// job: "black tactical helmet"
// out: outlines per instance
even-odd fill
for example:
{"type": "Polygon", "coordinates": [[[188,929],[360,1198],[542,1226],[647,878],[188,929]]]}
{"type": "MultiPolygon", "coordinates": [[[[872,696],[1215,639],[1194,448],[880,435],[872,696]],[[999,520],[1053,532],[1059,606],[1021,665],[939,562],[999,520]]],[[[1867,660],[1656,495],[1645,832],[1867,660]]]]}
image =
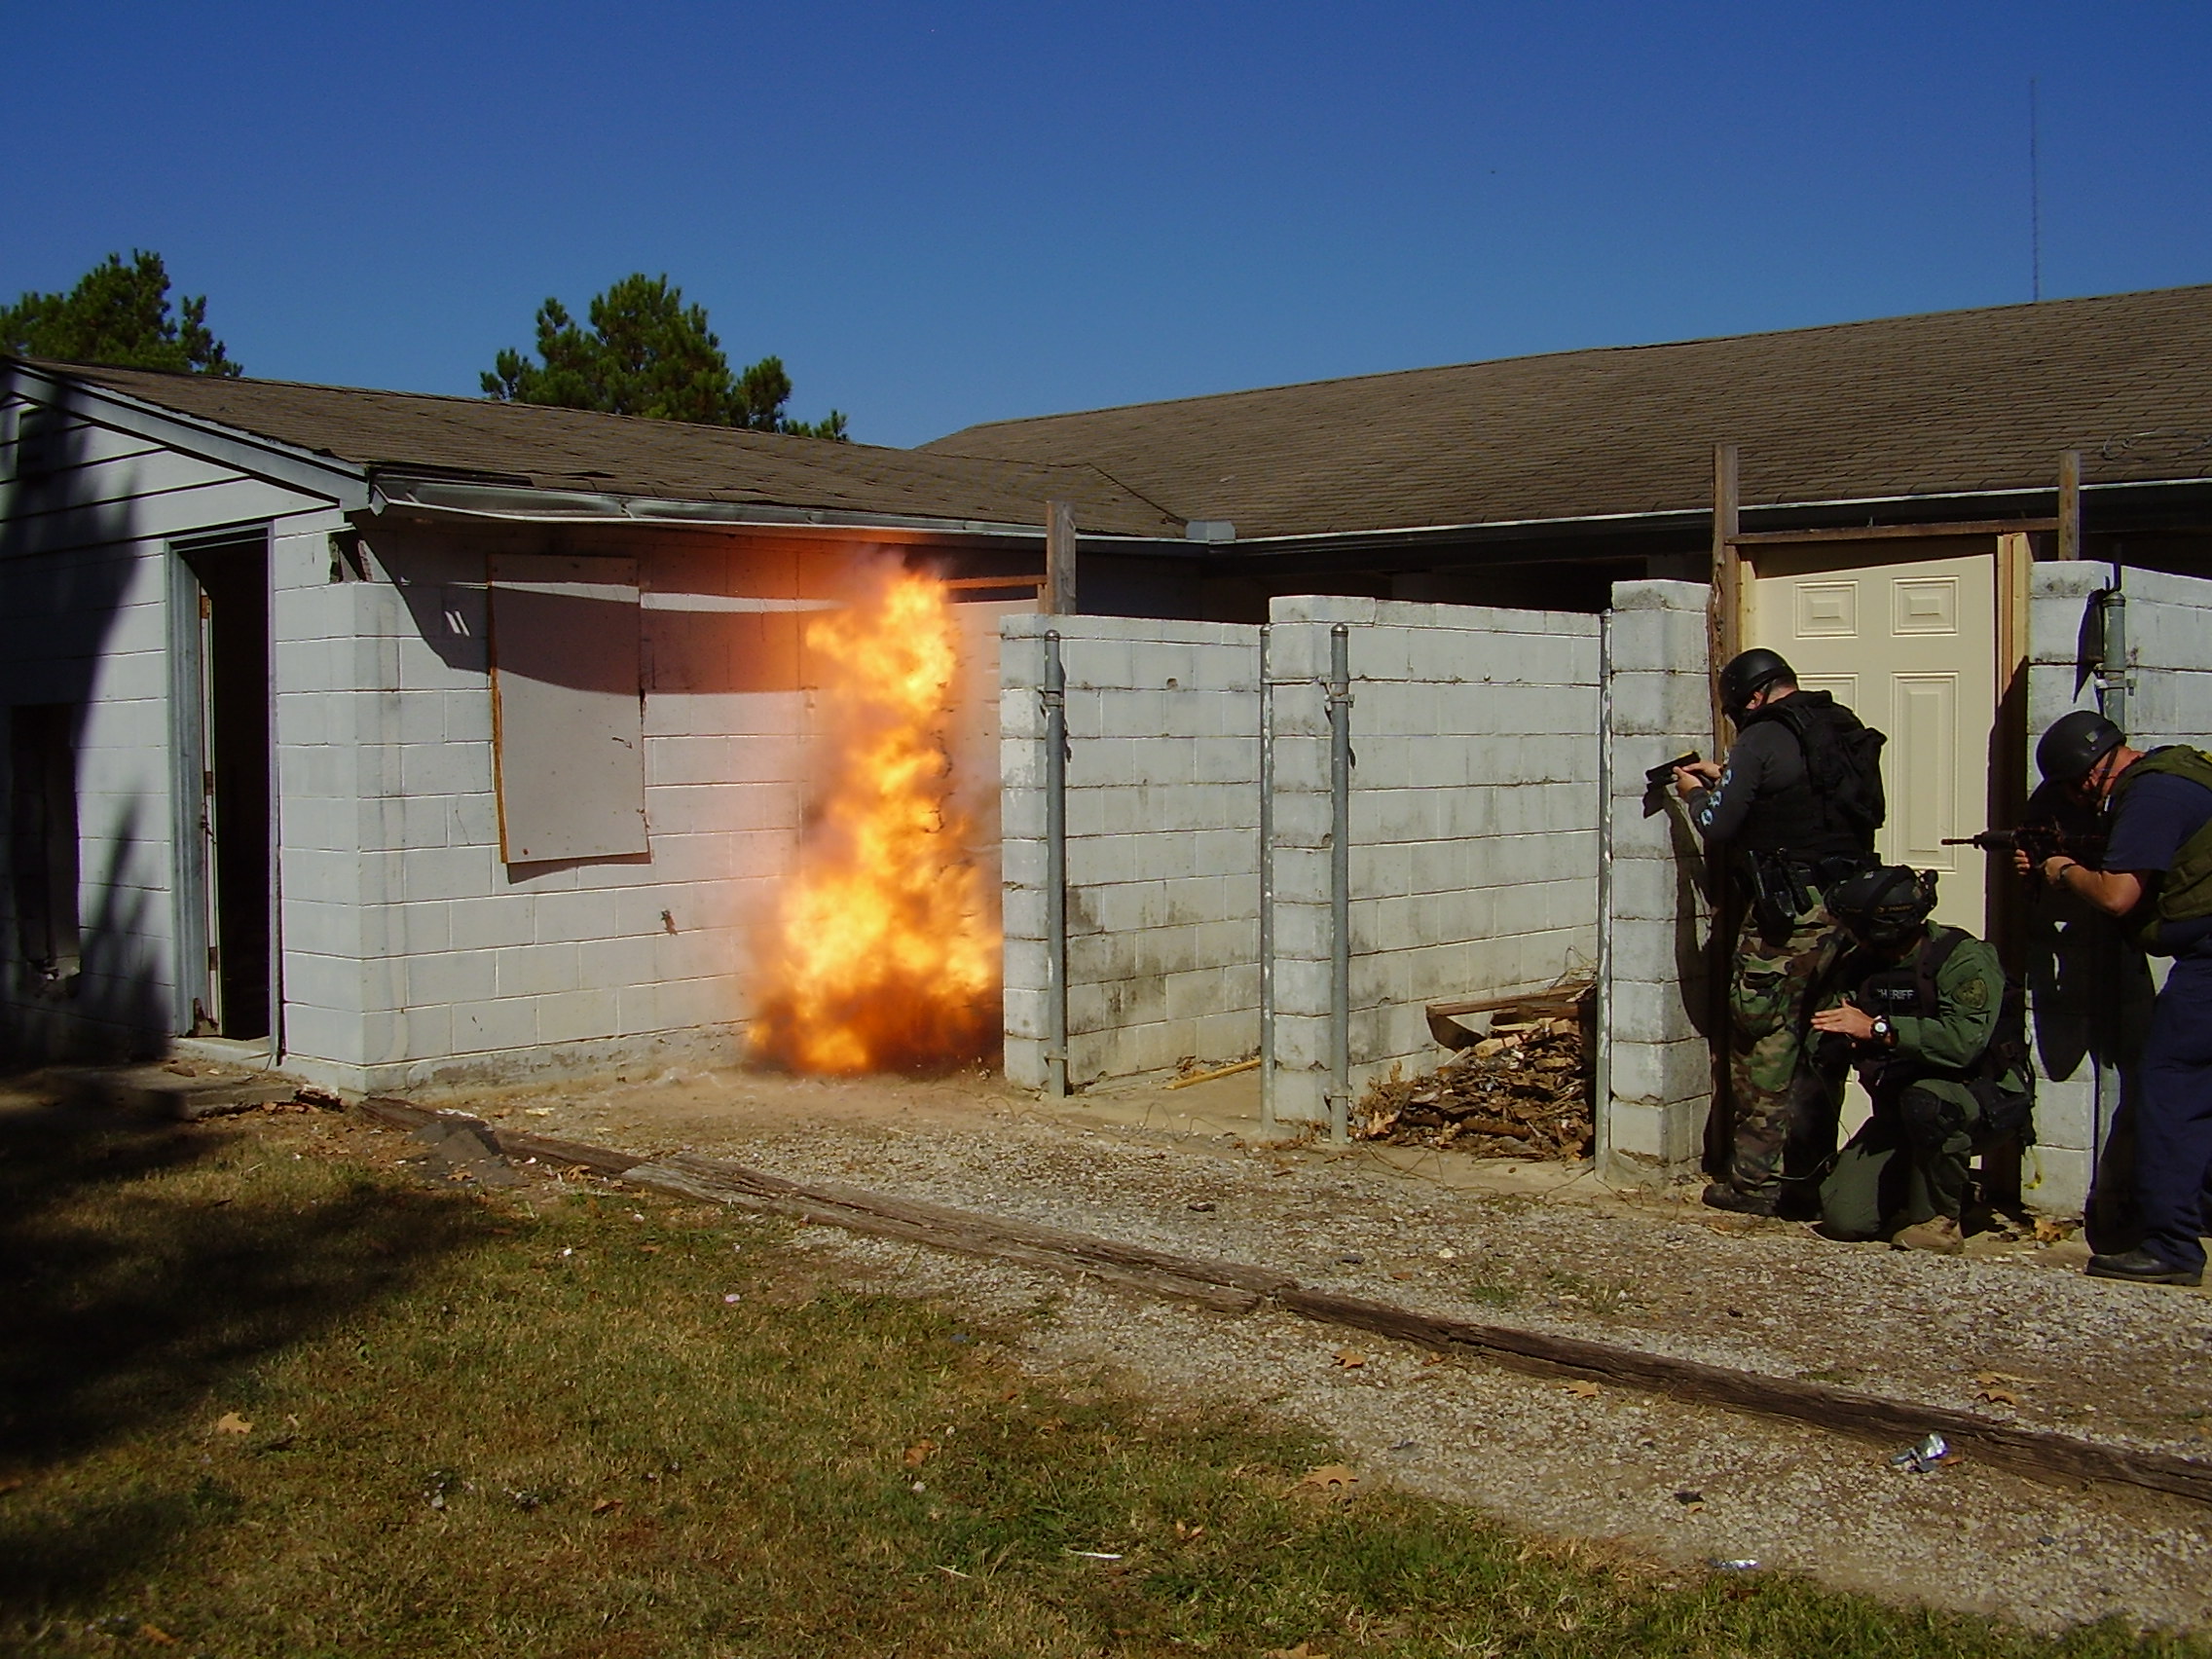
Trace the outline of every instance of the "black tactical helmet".
{"type": "Polygon", "coordinates": [[[1917,933],[1936,903],[1936,873],[1899,866],[1880,866],[1859,871],[1841,881],[1825,895],[1828,911],[1857,939],[1875,947],[1889,947],[1903,943],[1917,933]]]}
{"type": "Polygon", "coordinates": [[[1732,716],[1743,713],[1752,695],[1778,682],[1795,682],[1794,671],[1781,655],[1761,646],[1739,653],[1724,666],[1719,677],[1719,687],[1723,708],[1732,716]]]}
{"type": "Polygon", "coordinates": [[[2042,776],[2047,781],[2064,786],[2077,783],[2086,777],[2100,759],[2123,742],[2123,733],[2112,722],[2093,711],[2078,710],[2061,717],[2048,727],[2038,743],[2037,763],[2042,776]]]}

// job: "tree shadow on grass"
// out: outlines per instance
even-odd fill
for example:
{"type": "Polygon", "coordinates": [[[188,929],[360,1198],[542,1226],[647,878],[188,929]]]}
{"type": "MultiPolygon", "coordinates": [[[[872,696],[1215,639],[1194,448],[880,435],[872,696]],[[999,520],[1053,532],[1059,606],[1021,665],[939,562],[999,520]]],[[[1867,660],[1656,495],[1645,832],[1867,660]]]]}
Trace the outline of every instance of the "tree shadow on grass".
{"type": "Polygon", "coordinates": [[[257,1366],[407,1288],[440,1260],[484,1240],[493,1219],[461,1196],[412,1190],[363,1175],[350,1182],[291,1178],[289,1151],[270,1145],[277,1177],[208,1183],[195,1177],[239,1133],[146,1123],[94,1107],[60,1105],[0,1112],[0,1477],[30,1486],[0,1512],[0,1604],[18,1608],[73,1604],[160,1558],[203,1524],[224,1519],[238,1498],[211,1478],[167,1493],[107,1485],[70,1503],[67,1465],[148,1430],[199,1435],[210,1394],[250,1397],[257,1366]],[[54,1497],[36,1501],[51,1479],[54,1497]]]}

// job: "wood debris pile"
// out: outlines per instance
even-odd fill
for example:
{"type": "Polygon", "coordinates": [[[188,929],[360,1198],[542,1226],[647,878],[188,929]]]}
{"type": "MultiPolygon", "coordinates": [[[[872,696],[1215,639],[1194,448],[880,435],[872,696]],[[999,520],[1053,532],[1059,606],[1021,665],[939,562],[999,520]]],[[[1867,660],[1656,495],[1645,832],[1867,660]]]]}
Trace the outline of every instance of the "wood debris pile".
{"type": "Polygon", "coordinates": [[[1397,1067],[1371,1086],[1354,1110],[1352,1131],[1355,1139],[1456,1150],[1473,1156],[1563,1161],[1588,1157],[1594,1139],[1591,1055],[1582,1013],[1535,1013],[1532,1017],[1511,1017],[1516,1011],[1501,1010],[1489,1032],[1433,1072],[1406,1079],[1397,1067]]]}

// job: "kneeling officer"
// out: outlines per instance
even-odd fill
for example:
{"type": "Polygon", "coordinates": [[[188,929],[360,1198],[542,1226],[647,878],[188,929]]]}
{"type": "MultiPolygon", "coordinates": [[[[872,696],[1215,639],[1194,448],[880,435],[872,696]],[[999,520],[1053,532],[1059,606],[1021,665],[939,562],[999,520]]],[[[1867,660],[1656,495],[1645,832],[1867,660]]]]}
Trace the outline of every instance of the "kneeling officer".
{"type": "Polygon", "coordinates": [[[1897,1246],[1957,1254],[1963,1247],[1962,1214],[1971,1158],[1977,1149],[2028,1130],[2033,1099],[2022,995],[2008,979],[1992,946],[1961,930],[1927,921],[1936,902],[1935,873],[1881,866],[1848,877],[1827,895],[1828,906],[1850,941],[1828,979],[1812,1026],[1826,1035],[1821,1067],[1839,1088],[1843,1063],[1854,1064],[1872,1098],[1873,1114],[1839,1156],[1821,1192],[1825,1229],[1830,1236],[1862,1240],[1889,1234],[1897,1246]]]}

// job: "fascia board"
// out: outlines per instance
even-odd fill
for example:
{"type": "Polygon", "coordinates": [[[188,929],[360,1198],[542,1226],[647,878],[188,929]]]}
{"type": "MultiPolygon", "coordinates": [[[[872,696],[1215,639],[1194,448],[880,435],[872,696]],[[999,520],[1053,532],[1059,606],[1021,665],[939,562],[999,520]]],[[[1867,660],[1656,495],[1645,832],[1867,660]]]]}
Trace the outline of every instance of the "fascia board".
{"type": "MultiPolygon", "coordinates": [[[[808,533],[902,531],[921,535],[980,536],[1042,541],[1047,534],[1045,525],[749,503],[651,498],[411,477],[395,469],[378,473],[369,509],[372,513],[541,524],[629,524],[665,529],[691,528],[723,531],[751,528],[808,533]]],[[[1085,533],[1084,542],[1151,542],[1152,537],[1085,533]]]]}
{"type": "Polygon", "coordinates": [[[47,372],[20,362],[0,364],[0,385],[35,401],[55,405],[86,421],[130,434],[335,504],[343,512],[367,507],[371,494],[365,467],[164,407],[104,387],[47,372]]]}

